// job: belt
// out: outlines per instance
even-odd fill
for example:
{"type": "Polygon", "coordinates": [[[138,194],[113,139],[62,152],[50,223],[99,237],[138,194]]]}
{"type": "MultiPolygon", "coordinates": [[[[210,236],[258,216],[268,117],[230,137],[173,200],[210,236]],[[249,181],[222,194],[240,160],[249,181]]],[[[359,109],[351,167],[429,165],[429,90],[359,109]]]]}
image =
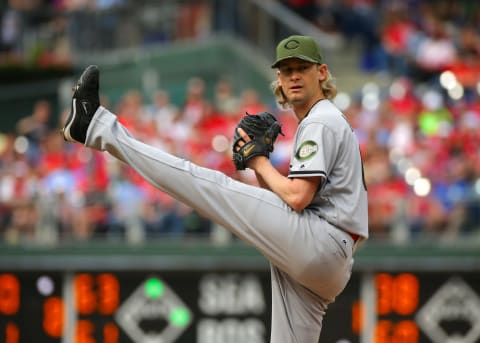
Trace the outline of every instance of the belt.
{"type": "Polygon", "coordinates": [[[360,236],[357,234],[350,232],[346,231],[352,238],[354,242],[354,243],[358,241],[356,240],[358,240],[360,236]]]}
{"type": "MultiPolygon", "coordinates": [[[[354,243],[356,243],[360,237],[360,235],[344,230],[340,228],[335,225],[330,223],[330,225],[332,225],[341,230],[345,232],[352,238],[354,243]]],[[[323,218],[319,216],[322,220],[323,218]]]]}

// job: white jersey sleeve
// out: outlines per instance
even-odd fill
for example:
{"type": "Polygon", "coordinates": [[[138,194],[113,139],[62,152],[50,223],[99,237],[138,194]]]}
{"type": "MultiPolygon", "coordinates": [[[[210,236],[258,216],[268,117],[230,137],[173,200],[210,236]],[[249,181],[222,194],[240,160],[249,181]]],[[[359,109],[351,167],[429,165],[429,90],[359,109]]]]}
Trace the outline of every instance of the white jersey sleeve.
{"type": "Polygon", "coordinates": [[[316,122],[308,122],[304,125],[300,125],[297,134],[294,144],[293,155],[291,160],[291,164],[288,177],[322,176],[325,179],[333,165],[336,152],[334,151],[337,143],[335,142],[334,133],[329,130],[324,124],[316,122]]]}

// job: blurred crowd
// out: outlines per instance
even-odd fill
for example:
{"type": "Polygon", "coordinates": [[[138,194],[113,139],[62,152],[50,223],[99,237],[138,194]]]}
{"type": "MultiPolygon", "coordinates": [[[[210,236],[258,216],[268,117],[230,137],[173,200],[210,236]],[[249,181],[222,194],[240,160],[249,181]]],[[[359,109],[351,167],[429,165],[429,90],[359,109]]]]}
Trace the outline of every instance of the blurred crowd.
{"type": "Polygon", "coordinates": [[[347,44],[358,44],[361,48],[361,57],[359,61],[359,68],[371,72],[384,72],[407,76],[417,82],[428,82],[437,77],[438,73],[448,68],[456,71],[463,84],[475,87],[480,69],[479,55],[479,39],[480,5],[477,1],[441,0],[344,0],[340,1],[324,0],[281,0],[285,5],[324,31],[334,35],[341,35],[347,44]]]}
{"type": "Polygon", "coordinates": [[[412,0],[408,1],[352,1],[343,2],[323,1],[289,1],[300,9],[299,13],[326,30],[344,36],[347,43],[359,44],[361,51],[359,70],[372,73],[387,81],[382,88],[374,84],[366,84],[353,98],[347,112],[361,142],[364,155],[365,171],[369,187],[370,227],[373,235],[387,236],[398,241],[406,241],[413,237],[441,239],[447,242],[454,238],[472,239],[472,235],[478,237],[480,222],[480,154],[477,147],[480,142],[480,33],[479,29],[480,7],[476,2],[443,0],[435,1],[412,0]],[[314,5],[315,11],[305,11],[308,7],[314,5]]]}
{"type": "MultiPolygon", "coordinates": [[[[0,135],[0,231],[4,241],[11,243],[59,240],[81,240],[97,238],[141,242],[147,239],[158,238],[209,237],[220,230],[196,212],[155,189],[140,177],[133,169],[105,154],[87,149],[80,145],[65,142],[59,132],[70,110],[66,108],[56,126],[51,126],[52,113],[50,103],[40,99],[35,105],[31,114],[20,119],[17,124],[15,132],[0,135]]],[[[245,113],[272,112],[271,108],[260,101],[257,92],[253,89],[234,90],[230,80],[221,78],[216,84],[214,99],[207,99],[205,80],[193,76],[186,85],[184,102],[180,105],[172,104],[168,90],[158,90],[148,99],[135,89],[126,92],[118,103],[112,104],[102,95],[102,104],[113,110],[121,121],[138,139],[189,160],[199,165],[219,170],[234,178],[251,183],[255,183],[253,175],[247,171],[237,172],[231,160],[231,141],[236,123],[245,113]]],[[[272,157],[278,167],[286,171],[288,166],[288,146],[295,126],[286,122],[294,119],[285,113],[278,117],[285,123],[288,140],[278,143],[276,155],[272,157]]]]}
{"type": "MultiPolygon", "coordinates": [[[[354,94],[339,93],[335,102],[346,114],[360,141],[369,195],[369,216],[372,238],[406,242],[412,239],[440,239],[446,242],[480,236],[480,55],[479,9],[475,2],[438,0],[381,1],[367,0],[332,1],[282,0],[286,5],[327,32],[343,36],[348,43],[361,45],[360,70],[380,76],[382,82],[366,84],[354,94]]],[[[15,132],[3,132],[0,137],[0,232],[3,240],[10,243],[58,239],[84,240],[99,237],[137,242],[156,237],[186,238],[190,234],[211,237],[222,230],[197,213],[147,184],[130,168],[103,154],[64,142],[58,131],[69,109],[60,116],[52,112],[49,102],[40,99],[30,114],[18,121],[15,132]],[[52,116],[61,118],[52,126],[52,116]]],[[[207,96],[205,80],[193,76],[185,86],[184,102],[177,104],[171,102],[168,88],[146,97],[137,90],[126,92],[117,104],[104,97],[102,102],[117,113],[121,122],[139,139],[201,165],[220,170],[236,179],[255,184],[255,179],[249,171],[236,172],[231,161],[230,143],[235,125],[242,115],[266,110],[275,114],[284,125],[286,136],[280,137],[271,158],[276,167],[284,173],[288,171],[291,141],[296,125],[293,115],[272,103],[261,102],[255,89],[235,89],[230,79],[218,79],[212,97],[207,96]]],[[[105,0],[105,5],[122,2],[105,0]]]]}
{"type": "Polygon", "coordinates": [[[210,32],[211,1],[175,1],[167,0],[161,1],[101,0],[9,0],[0,3],[0,64],[29,64],[41,66],[61,66],[75,63],[75,56],[96,52],[103,52],[118,48],[125,49],[183,39],[199,38],[210,32]]]}

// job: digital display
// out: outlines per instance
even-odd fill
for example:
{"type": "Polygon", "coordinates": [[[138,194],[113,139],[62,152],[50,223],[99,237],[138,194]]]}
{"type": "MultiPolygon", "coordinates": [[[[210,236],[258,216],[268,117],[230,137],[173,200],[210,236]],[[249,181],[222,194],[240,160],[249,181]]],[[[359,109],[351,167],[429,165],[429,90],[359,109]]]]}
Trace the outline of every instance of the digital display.
{"type": "Polygon", "coordinates": [[[407,273],[393,274],[379,273],[374,277],[377,290],[377,325],[375,333],[375,340],[380,343],[401,341],[406,343],[413,342],[480,342],[480,276],[476,273],[465,274],[449,273],[423,273],[419,275],[407,273]]]}
{"type": "MultiPolygon", "coordinates": [[[[268,270],[244,271],[198,271],[106,271],[98,272],[80,271],[70,272],[8,271],[0,272],[0,342],[11,343],[125,343],[129,342],[268,343],[270,328],[270,274],[268,270]]],[[[423,272],[419,273],[399,272],[377,272],[368,274],[354,273],[345,290],[329,308],[324,319],[321,341],[339,343],[371,342],[375,343],[472,342],[480,342],[480,275],[472,273],[423,272]],[[362,287],[367,284],[373,289],[374,299],[362,298],[362,287]],[[368,315],[374,319],[371,326],[366,325],[368,315]]]]}
{"type": "Polygon", "coordinates": [[[411,343],[480,342],[480,275],[473,273],[459,273],[437,272],[405,273],[377,272],[372,274],[354,274],[345,290],[329,308],[325,317],[321,338],[328,342],[336,342],[411,343]],[[374,302],[370,304],[367,299],[362,299],[361,286],[369,276],[373,279],[374,302]],[[366,335],[366,315],[373,317],[372,332],[366,335]]]}
{"type": "Polygon", "coordinates": [[[12,343],[29,342],[121,343],[134,342],[196,342],[215,343],[234,342],[257,343],[268,342],[270,330],[270,275],[268,271],[258,273],[242,272],[173,272],[157,273],[147,272],[78,272],[73,275],[29,272],[11,273],[0,273],[0,342],[12,343]]]}
{"type": "Polygon", "coordinates": [[[10,343],[27,342],[40,342],[50,343],[59,342],[62,334],[65,307],[62,298],[62,275],[58,273],[51,273],[45,274],[33,272],[23,273],[0,273],[0,342],[10,343]]]}

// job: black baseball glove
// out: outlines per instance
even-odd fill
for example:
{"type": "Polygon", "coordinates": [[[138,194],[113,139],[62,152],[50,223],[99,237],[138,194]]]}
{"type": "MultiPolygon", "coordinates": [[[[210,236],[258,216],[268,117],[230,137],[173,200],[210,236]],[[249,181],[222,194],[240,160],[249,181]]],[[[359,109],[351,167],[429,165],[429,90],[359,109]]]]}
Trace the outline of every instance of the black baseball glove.
{"type": "Polygon", "coordinates": [[[233,161],[237,170],[244,170],[248,161],[255,156],[262,155],[268,158],[270,153],[274,148],[274,143],[279,133],[283,135],[281,129],[281,125],[272,114],[266,112],[262,112],[257,114],[246,114],[237,125],[235,129],[232,148],[233,152],[233,161]],[[238,128],[242,128],[245,132],[250,137],[250,141],[240,147],[239,142],[243,140],[238,132],[238,128]]]}

